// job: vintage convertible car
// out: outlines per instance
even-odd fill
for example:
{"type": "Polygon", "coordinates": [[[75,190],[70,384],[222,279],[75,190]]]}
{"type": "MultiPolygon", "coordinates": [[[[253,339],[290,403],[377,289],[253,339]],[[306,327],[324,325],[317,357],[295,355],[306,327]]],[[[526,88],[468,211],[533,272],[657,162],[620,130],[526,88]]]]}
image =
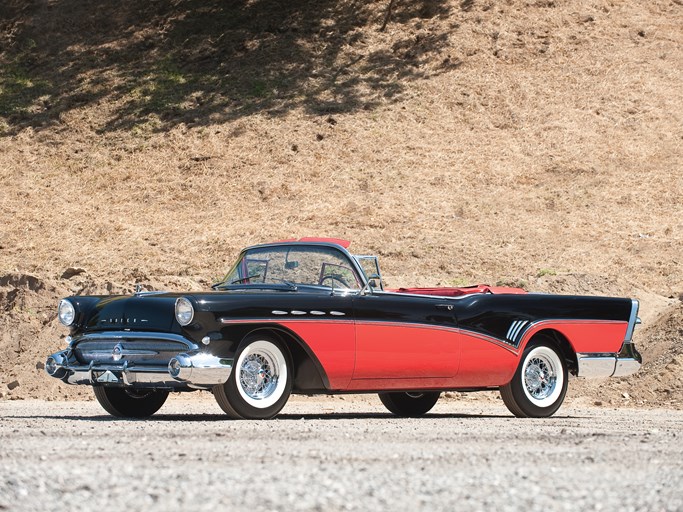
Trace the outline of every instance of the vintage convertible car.
{"type": "Polygon", "coordinates": [[[136,292],[133,296],[72,296],[59,301],[58,318],[70,331],[67,348],[48,357],[45,371],[66,383],[90,385],[103,408],[113,416],[142,417],[152,415],[163,405],[170,391],[211,390],[221,408],[232,418],[261,419],[276,416],[292,394],[377,393],[388,410],[403,417],[427,414],[444,390],[500,390],[505,405],[518,417],[548,417],[557,411],[566,397],[569,373],[580,377],[626,376],[638,370],[642,361],[631,340],[637,322],[637,299],[530,294],[520,289],[496,287],[384,289],[376,256],[351,256],[348,241],[333,239],[299,239],[250,247],[244,250],[224,280],[205,293],[136,292]]]}

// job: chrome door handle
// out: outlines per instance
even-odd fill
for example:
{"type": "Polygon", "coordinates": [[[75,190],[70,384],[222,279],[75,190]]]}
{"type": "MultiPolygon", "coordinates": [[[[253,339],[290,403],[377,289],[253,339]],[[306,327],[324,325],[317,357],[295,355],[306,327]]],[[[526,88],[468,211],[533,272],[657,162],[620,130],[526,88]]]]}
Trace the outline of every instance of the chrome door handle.
{"type": "Polygon", "coordinates": [[[438,304],[437,303],[436,308],[441,310],[452,311],[453,309],[453,305],[451,304],[438,304]]]}

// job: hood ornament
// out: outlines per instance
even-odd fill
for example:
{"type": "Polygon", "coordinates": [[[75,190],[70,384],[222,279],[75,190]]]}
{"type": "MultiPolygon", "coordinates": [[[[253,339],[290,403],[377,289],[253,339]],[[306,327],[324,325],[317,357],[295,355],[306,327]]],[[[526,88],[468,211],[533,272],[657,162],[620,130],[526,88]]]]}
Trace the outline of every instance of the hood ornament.
{"type": "Polygon", "coordinates": [[[138,283],[136,283],[135,286],[135,295],[140,295],[142,292],[143,291],[142,284],[138,283]]]}

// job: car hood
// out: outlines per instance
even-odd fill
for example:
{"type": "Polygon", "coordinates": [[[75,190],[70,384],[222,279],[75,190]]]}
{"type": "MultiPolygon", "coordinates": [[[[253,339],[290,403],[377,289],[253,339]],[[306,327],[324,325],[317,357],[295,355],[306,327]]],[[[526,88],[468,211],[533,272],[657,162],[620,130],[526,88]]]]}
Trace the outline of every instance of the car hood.
{"type": "Polygon", "coordinates": [[[82,331],[118,330],[167,331],[175,331],[177,324],[175,320],[175,301],[181,294],[156,293],[127,296],[103,296],[71,297],[70,299],[78,309],[78,323],[82,331]]]}

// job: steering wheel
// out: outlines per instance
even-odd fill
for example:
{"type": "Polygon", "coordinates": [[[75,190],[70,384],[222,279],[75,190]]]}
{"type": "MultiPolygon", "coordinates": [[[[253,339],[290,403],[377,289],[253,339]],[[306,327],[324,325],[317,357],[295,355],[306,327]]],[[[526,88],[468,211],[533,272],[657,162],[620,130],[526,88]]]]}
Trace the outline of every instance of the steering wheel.
{"type": "Polygon", "coordinates": [[[319,285],[323,285],[324,281],[329,279],[333,281],[333,288],[334,286],[334,282],[341,284],[341,288],[349,289],[350,287],[346,281],[340,276],[335,274],[331,274],[323,277],[321,279],[319,285]]]}

